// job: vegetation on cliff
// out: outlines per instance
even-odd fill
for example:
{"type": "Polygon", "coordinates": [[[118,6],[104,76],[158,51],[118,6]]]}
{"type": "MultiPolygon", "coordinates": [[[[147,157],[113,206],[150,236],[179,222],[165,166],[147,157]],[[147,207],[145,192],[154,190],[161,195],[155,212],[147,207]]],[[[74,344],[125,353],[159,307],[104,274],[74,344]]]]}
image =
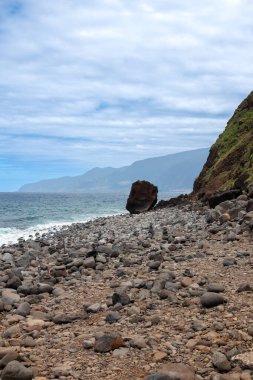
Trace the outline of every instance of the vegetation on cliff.
{"type": "Polygon", "coordinates": [[[253,181],[253,91],[248,96],[239,106],[232,117],[228,122],[224,131],[213,145],[210,150],[208,158],[200,174],[194,183],[194,192],[196,193],[220,190],[228,190],[232,188],[243,188],[249,183],[253,181]]]}

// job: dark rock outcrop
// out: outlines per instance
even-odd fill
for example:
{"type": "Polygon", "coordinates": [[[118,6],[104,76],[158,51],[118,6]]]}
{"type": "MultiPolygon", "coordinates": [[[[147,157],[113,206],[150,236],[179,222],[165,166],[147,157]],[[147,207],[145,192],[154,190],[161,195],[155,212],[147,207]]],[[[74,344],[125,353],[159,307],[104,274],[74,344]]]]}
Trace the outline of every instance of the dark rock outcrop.
{"type": "Polygon", "coordinates": [[[130,193],[127,202],[126,209],[132,214],[139,214],[139,213],[148,211],[154,207],[157,201],[158,188],[149,182],[147,181],[137,181],[132,184],[132,185],[130,193]]]}
{"type": "Polygon", "coordinates": [[[206,200],[208,203],[210,208],[214,208],[219,204],[225,201],[236,199],[238,196],[242,194],[242,191],[239,189],[232,189],[232,190],[217,192],[213,194],[210,195],[206,194],[203,200],[206,200]]]}
{"type": "Polygon", "coordinates": [[[157,209],[161,209],[169,207],[173,207],[186,205],[189,201],[189,197],[188,194],[180,194],[179,196],[172,198],[171,198],[168,200],[160,200],[154,208],[157,209]]]}

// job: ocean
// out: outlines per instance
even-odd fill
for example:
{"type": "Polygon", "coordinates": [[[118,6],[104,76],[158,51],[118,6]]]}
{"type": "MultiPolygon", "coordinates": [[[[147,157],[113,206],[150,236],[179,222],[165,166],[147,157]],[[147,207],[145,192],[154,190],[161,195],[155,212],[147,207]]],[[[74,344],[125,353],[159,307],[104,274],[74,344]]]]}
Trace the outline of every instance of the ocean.
{"type": "MultiPolygon", "coordinates": [[[[22,237],[26,239],[30,237],[35,237],[36,232],[43,233],[59,229],[63,226],[78,222],[85,222],[93,219],[97,217],[127,213],[125,207],[128,194],[124,193],[61,193],[54,194],[50,193],[0,193],[0,245],[15,243],[22,237]]],[[[159,199],[168,199],[173,196],[176,196],[183,191],[175,191],[168,193],[159,193],[159,199]]]]}

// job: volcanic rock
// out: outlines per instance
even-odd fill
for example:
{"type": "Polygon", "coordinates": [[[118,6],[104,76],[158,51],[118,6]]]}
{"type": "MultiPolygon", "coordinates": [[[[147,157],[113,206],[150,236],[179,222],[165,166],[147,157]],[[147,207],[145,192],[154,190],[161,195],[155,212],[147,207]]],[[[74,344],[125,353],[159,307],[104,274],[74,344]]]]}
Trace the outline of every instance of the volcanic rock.
{"type": "Polygon", "coordinates": [[[213,292],[206,292],[201,296],[200,301],[203,307],[209,308],[217,306],[224,303],[225,301],[224,297],[221,294],[213,292]]]}
{"type": "Polygon", "coordinates": [[[211,196],[207,196],[206,199],[210,207],[210,208],[214,208],[221,203],[236,198],[242,194],[242,191],[238,189],[234,189],[226,191],[225,191],[212,194],[211,196]]]}
{"type": "Polygon", "coordinates": [[[104,353],[108,352],[121,347],[124,346],[124,342],[123,339],[120,334],[114,333],[110,333],[112,334],[105,334],[98,338],[96,341],[94,349],[95,352],[104,353]]]}
{"type": "Polygon", "coordinates": [[[7,364],[2,373],[1,378],[3,380],[31,380],[33,377],[33,372],[31,369],[27,368],[17,361],[13,360],[7,364]]]}
{"type": "Polygon", "coordinates": [[[142,212],[146,212],[154,207],[157,201],[158,188],[149,182],[147,181],[137,181],[132,184],[132,185],[130,193],[127,202],[126,209],[132,214],[138,214],[142,212]]]}
{"type": "Polygon", "coordinates": [[[149,376],[144,379],[145,380],[194,380],[195,378],[195,372],[192,367],[182,364],[170,363],[165,365],[164,365],[158,373],[149,376]]]}

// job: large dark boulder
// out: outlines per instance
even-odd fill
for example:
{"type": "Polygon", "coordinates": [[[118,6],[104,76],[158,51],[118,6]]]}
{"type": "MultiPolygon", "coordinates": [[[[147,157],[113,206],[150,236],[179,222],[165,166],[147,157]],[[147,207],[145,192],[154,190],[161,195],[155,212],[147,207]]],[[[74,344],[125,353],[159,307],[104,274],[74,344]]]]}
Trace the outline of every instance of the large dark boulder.
{"type": "Polygon", "coordinates": [[[219,204],[225,201],[235,199],[242,194],[242,191],[239,189],[232,189],[232,190],[217,192],[212,194],[208,194],[201,200],[207,201],[209,205],[210,208],[214,208],[219,204]]]}
{"type": "Polygon", "coordinates": [[[147,181],[137,181],[132,184],[132,185],[130,193],[127,201],[126,208],[131,214],[137,214],[142,212],[146,212],[154,207],[157,201],[158,188],[149,182],[147,181]]]}

